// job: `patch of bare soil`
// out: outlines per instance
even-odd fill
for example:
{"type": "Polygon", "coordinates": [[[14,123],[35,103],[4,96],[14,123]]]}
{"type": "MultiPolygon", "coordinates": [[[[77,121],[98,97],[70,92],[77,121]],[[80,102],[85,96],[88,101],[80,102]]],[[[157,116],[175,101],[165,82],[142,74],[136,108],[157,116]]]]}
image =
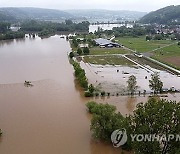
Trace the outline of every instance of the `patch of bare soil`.
{"type": "Polygon", "coordinates": [[[163,60],[178,67],[180,67],[180,56],[175,56],[177,57],[173,56],[175,57],[169,57],[163,58],[163,60]]]}

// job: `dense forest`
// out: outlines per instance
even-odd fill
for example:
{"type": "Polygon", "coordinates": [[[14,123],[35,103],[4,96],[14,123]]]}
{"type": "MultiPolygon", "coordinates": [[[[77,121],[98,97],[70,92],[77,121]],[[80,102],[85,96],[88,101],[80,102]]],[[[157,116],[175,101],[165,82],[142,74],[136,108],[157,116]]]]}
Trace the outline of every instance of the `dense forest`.
{"type": "Polygon", "coordinates": [[[151,23],[166,24],[180,24],[180,5],[176,6],[172,5],[173,6],[169,6],[158,10],[153,12],[151,12],[140,19],[140,22],[143,23],[149,23],[153,24],[151,23]]]}

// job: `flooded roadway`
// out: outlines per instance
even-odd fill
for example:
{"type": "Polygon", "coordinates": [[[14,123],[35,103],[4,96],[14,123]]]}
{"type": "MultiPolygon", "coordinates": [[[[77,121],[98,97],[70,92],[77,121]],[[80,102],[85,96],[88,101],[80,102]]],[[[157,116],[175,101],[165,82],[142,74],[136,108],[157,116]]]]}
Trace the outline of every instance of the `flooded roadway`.
{"type": "MultiPolygon", "coordinates": [[[[67,53],[71,50],[68,42],[56,35],[47,39],[42,39],[38,38],[34,39],[25,38],[27,39],[0,42],[0,127],[3,131],[3,135],[0,139],[0,154],[73,154],[102,154],[113,154],[120,153],[121,149],[114,149],[111,145],[93,141],[91,137],[90,128],[90,115],[87,113],[85,104],[89,99],[84,98],[81,90],[74,78],[73,73],[73,69],[68,60],[67,53]],[[33,87],[24,87],[24,81],[27,80],[32,81],[33,87]]],[[[92,99],[101,102],[109,102],[117,106],[118,110],[124,114],[132,113],[137,102],[148,100],[144,97],[137,98],[119,97],[102,98],[96,98],[92,99]]]]}

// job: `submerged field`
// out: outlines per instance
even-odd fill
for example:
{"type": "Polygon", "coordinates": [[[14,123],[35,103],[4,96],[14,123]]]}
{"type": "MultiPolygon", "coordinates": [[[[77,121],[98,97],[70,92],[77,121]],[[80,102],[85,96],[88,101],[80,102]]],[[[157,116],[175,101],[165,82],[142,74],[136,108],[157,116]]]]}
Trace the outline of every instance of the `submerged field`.
{"type": "Polygon", "coordinates": [[[120,37],[116,39],[118,43],[119,43],[123,45],[128,48],[129,48],[138,52],[148,52],[156,49],[159,48],[163,47],[170,44],[174,43],[174,41],[168,40],[156,40],[146,41],[146,40],[145,36],[141,36],[143,37],[120,37]]]}

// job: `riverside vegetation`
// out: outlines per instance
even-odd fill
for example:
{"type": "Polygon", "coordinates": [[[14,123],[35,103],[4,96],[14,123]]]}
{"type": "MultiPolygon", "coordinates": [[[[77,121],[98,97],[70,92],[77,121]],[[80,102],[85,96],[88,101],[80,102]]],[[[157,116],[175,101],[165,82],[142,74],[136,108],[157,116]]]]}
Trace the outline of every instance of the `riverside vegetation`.
{"type": "Polygon", "coordinates": [[[0,22],[0,40],[4,40],[20,38],[24,38],[26,32],[27,33],[38,33],[38,34],[40,37],[52,35],[53,34],[60,31],[73,32],[78,31],[83,32],[87,32],[89,29],[89,23],[88,21],[84,21],[80,23],[74,23],[70,20],[65,20],[65,22],[61,23],[57,23],[44,21],[28,20],[26,21],[22,21],[19,26],[22,28],[16,32],[14,32],[10,30],[11,23],[9,22],[0,22]]]}
{"type": "Polygon", "coordinates": [[[160,154],[172,154],[179,153],[180,149],[180,142],[176,142],[175,139],[169,141],[157,142],[159,141],[149,142],[142,142],[134,141],[133,143],[130,137],[130,134],[154,134],[162,136],[163,135],[173,134],[175,135],[180,133],[180,103],[176,102],[151,98],[146,104],[140,103],[137,105],[137,109],[133,113],[133,115],[123,116],[122,117],[121,113],[116,111],[116,107],[112,105],[106,104],[99,104],[95,102],[88,102],[86,105],[89,112],[94,116],[92,116],[90,128],[92,132],[92,136],[97,140],[105,141],[106,142],[110,142],[112,131],[119,129],[126,129],[127,134],[128,138],[126,144],[122,145],[122,149],[127,150],[133,150],[137,154],[148,154],[146,153],[153,154],[155,153],[160,154]]]}

